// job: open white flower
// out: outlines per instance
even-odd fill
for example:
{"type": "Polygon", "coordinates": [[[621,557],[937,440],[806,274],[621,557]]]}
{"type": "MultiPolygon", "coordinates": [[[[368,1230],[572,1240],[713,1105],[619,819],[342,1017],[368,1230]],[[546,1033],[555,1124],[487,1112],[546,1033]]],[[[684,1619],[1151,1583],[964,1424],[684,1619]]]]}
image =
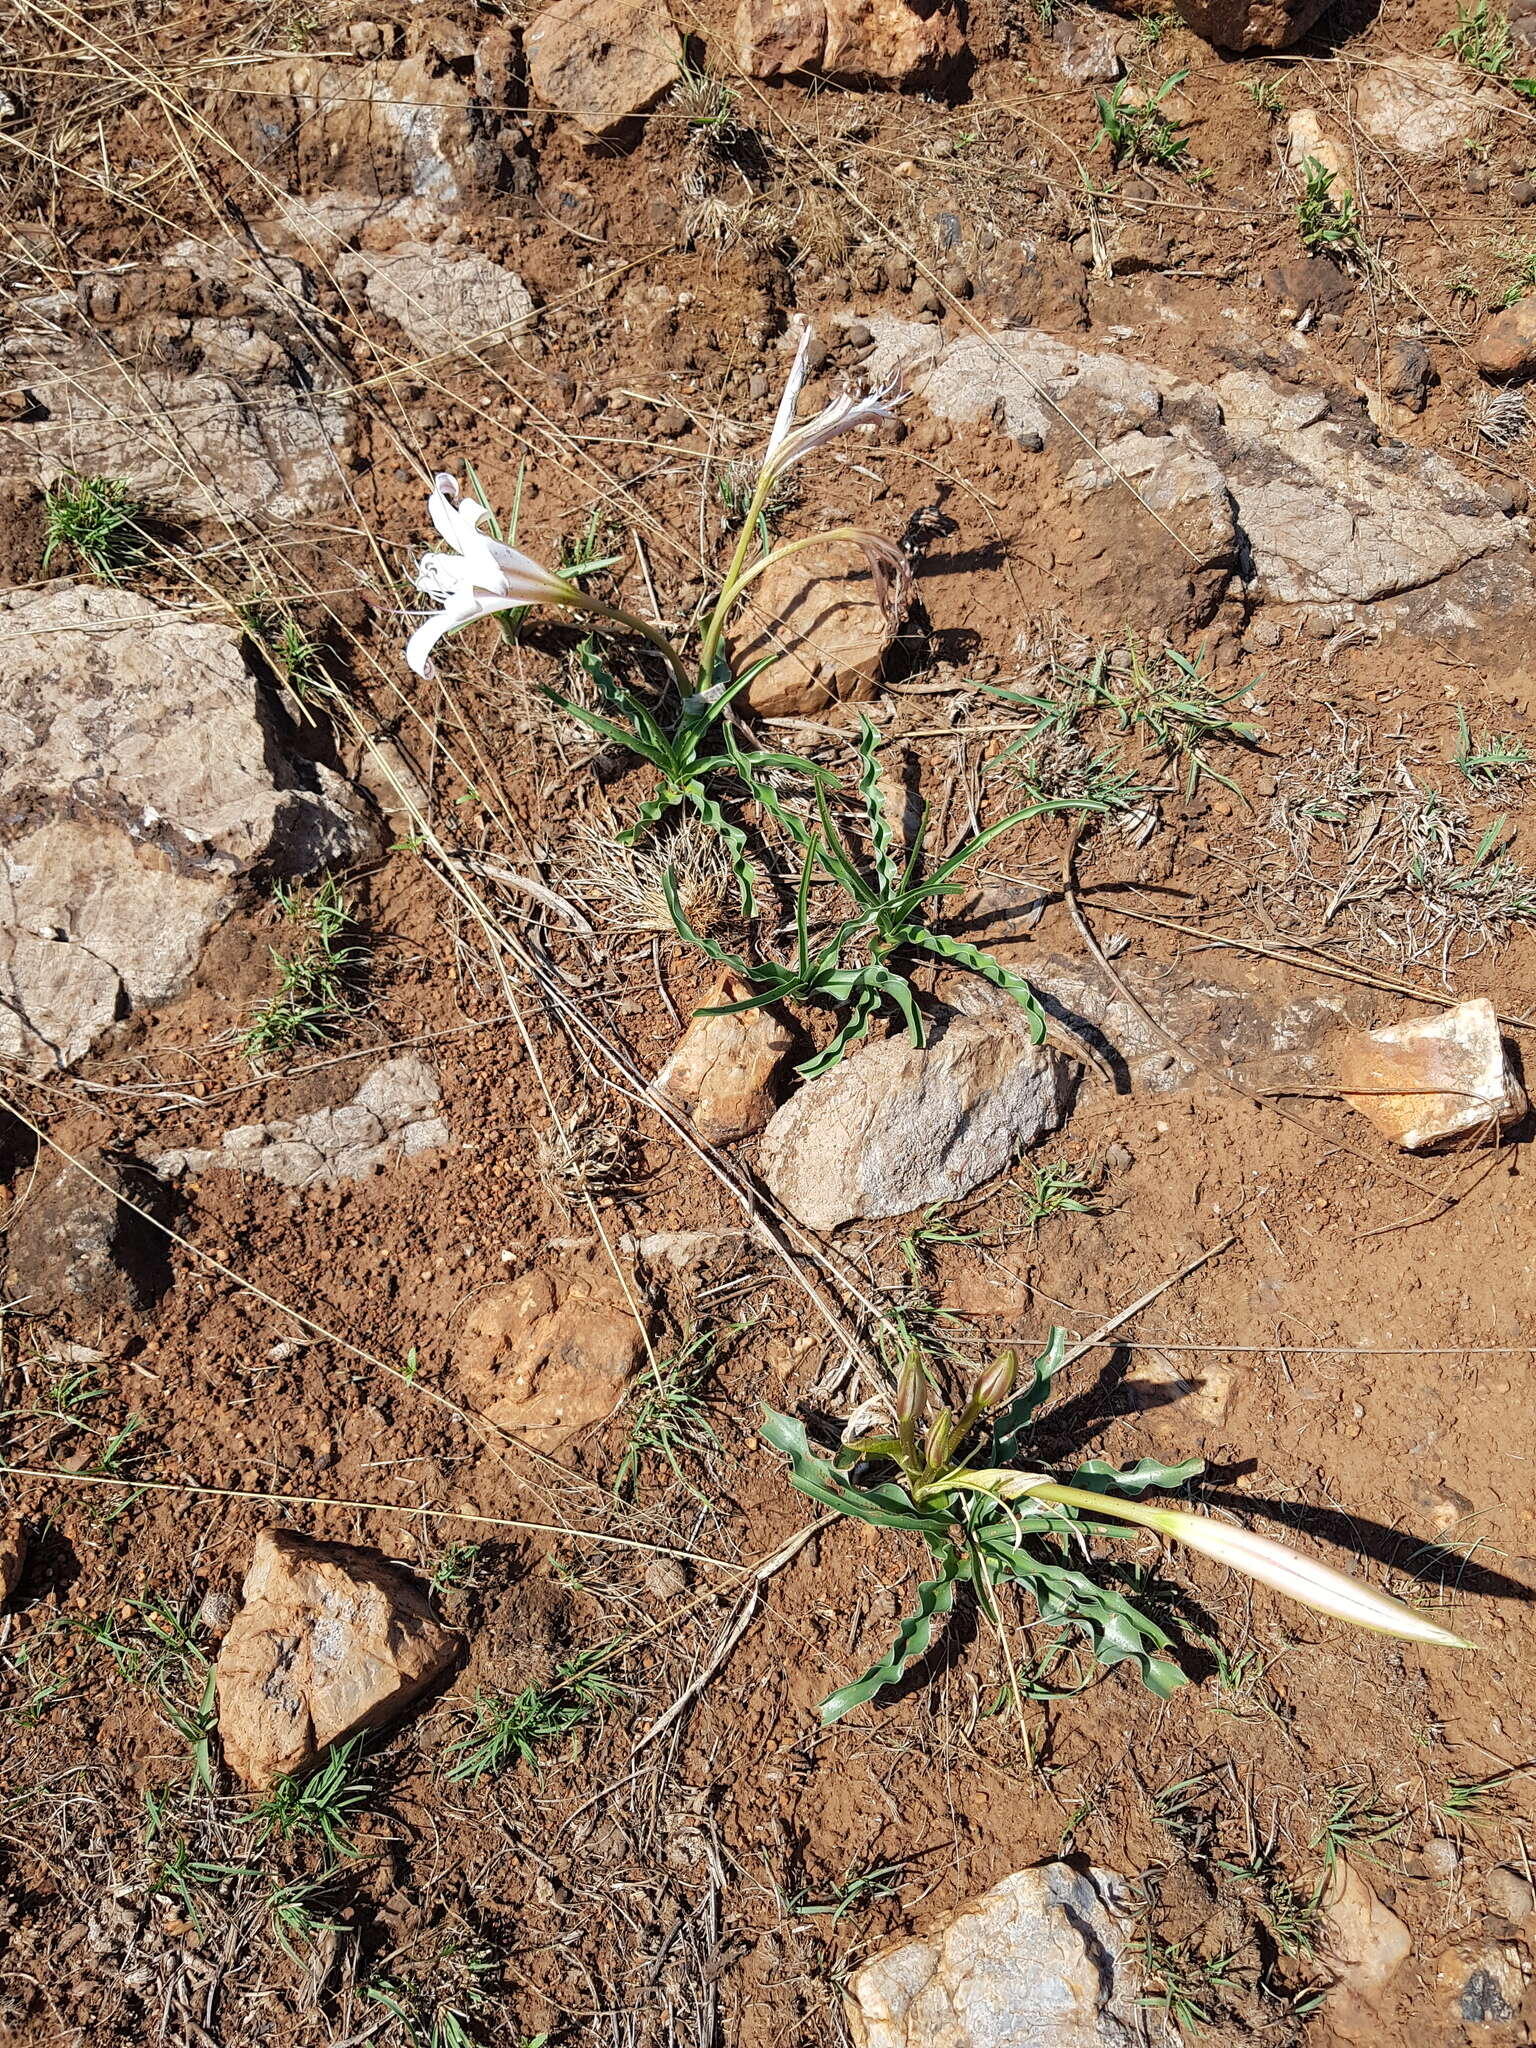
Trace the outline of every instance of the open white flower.
{"type": "Polygon", "coordinates": [[[894,376],[869,393],[857,397],[845,389],[818,414],[798,427],[794,423],[796,409],[806,377],[813,330],[806,324],[801,331],[790,373],[760,467],[763,477],[781,477],[824,443],[858,427],[890,419],[905,395],[899,388],[899,376],[894,376]]]}
{"type": "Polygon", "coordinates": [[[427,680],[434,676],[430,652],[444,635],[483,617],[531,605],[582,606],[587,602],[579,587],[481,530],[491,516],[489,508],[474,498],[463,499],[455,478],[439,473],[428,501],[432,523],[453,552],[428,554],[420,561],[415,587],[439,603],[441,610],[425,619],[410,636],[405,652],[409,668],[427,680]]]}

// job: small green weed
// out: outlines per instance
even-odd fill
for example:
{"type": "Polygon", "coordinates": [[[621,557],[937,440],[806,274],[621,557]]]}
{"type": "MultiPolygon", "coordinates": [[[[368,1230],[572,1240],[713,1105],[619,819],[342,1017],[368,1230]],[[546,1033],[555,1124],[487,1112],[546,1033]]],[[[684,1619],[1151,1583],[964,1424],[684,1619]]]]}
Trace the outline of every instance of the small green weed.
{"type": "Polygon", "coordinates": [[[706,1457],[719,1444],[707,1418],[706,1386],[712,1372],[719,1332],[704,1330],[689,1333],[678,1350],[665,1356],[652,1356],[634,1380],[629,1398],[629,1424],[624,1447],[612,1486],[616,1498],[631,1497],[643,1469],[649,1460],[660,1460],[695,1499],[705,1506],[708,1500],[684,1473],[682,1459],[706,1457]]]}
{"type": "Polygon", "coordinates": [[[958,1230],[953,1221],[943,1213],[943,1205],[936,1203],[926,1209],[915,1227],[898,1240],[898,1249],[914,1285],[919,1285],[932,1275],[934,1251],[939,1247],[968,1245],[978,1242],[978,1233],[958,1230]]]}
{"type": "Polygon", "coordinates": [[[881,1901],[898,1897],[905,1864],[897,1861],[883,1864],[851,1864],[842,1880],[819,1893],[804,1889],[784,1894],[784,1910],[795,1917],[827,1917],[835,1929],[849,1914],[867,1911],[881,1901]]]}
{"type": "Polygon", "coordinates": [[[1321,1852],[1326,1867],[1332,1870],[1341,1852],[1379,1863],[1375,1849],[1395,1843],[1405,1824],[1405,1814],[1394,1814],[1376,1803],[1374,1792],[1361,1784],[1343,1784],[1329,1790],[1325,1812],[1312,1836],[1310,1845],[1321,1852]]]}
{"type": "Polygon", "coordinates": [[[726,81],[685,50],[680,67],[680,76],[670,95],[669,104],[683,115],[690,130],[725,132],[734,126],[738,102],[736,93],[726,81]]]}
{"type": "Polygon", "coordinates": [[[451,1763],[446,1775],[449,1783],[475,1782],[520,1761],[537,1770],[541,1754],[563,1742],[627,1689],[599,1668],[614,1646],[607,1644],[583,1653],[561,1665],[552,1681],[544,1687],[529,1686],[517,1695],[482,1693],[475,1698],[476,1728],[449,1749],[451,1763]]]}
{"type": "Polygon", "coordinates": [[[305,717],[313,723],[316,704],[334,690],[326,669],[325,644],[295,619],[255,597],[239,604],[238,613],[243,629],[263,655],[279,685],[287,689],[305,717]]]}
{"type": "Polygon", "coordinates": [[[1029,1186],[1024,1190],[1021,1217],[1023,1224],[1034,1234],[1051,1217],[1063,1214],[1092,1214],[1091,1199],[1098,1185],[1097,1177],[1080,1171],[1066,1161],[1040,1164],[1028,1163],[1025,1169],[1029,1176],[1029,1186]]]}
{"type": "Polygon", "coordinates": [[[488,1545],[481,1542],[464,1540],[447,1544],[438,1556],[428,1580],[429,1588],[434,1594],[447,1590],[464,1591],[471,1590],[478,1584],[488,1545]]]}
{"type": "Polygon", "coordinates": [[[1149,51],[1157,49],[1169,32],[1180,26],[1181,18],[1176,9],[1166,9],[1160,12],[1141,16],[1137,24],[1138,41],[1143,49],[1149,51]]]}
{"type": "Polygon", "coordinates": [[[1516,1774],[1512,1769],[1479,1780],[1452,1777],[1442,1798],[1435,1802],[1435,1809],[1447,1833],[1459,1834],[1479,1831],[1495,1824],[1497,1816],[1494,1811],[1499,1795],[1516,1774]]]}
{"type": "Polygon", "coordinates": [[[1286,104],[1277,85],[1270,79],[1252,79],[1245,82],[1244,89],[1257,110],[1269,116],[1278,116],[1286,112],[1286,104]]]}
{"type": "Polygon", "coordinates": [[[212,1746],[217,1724],[213,1662],[197,1640],[184,1610],[163,1595],[155,1594],[121,1602],[110,1614],[64,1624],[92,1646],[109,1656],[124,1679],[149,1693],[163,1717],[187,1745],[193,1761],[194,1783],[212,1790],[212,1746]]]}
{"type": "Polygon", "coordinates": [[[1441,39],[1437,47],[1451,49],[1458,60],[1476,73],[1500,81],[1526,99],[1536,98],[1536,80],[1513,71],[1514,48],[1507,13],[1483,0],[1476,0],[1474,6],[1459,5],[1456,25],[1441,39]]]}
{"type": "Polygon", "coordinates": [[[372,1784],[359,1767],[366,1736],[360,1735],[345,1743],[336,1745],[322,1763],[309,1772],[281,1778],[249,1811],[245,1823],[255,1828],[258,1847],[276,1838],[290,1843],[317,1839],[334,1859],[346,1859],[357,1853],[351,1832],[372,1794],[372,1784]]]}
{"type": "Polygon", "coordinates": [[[335,1873],[329,1868],[317,1875],[301,1875],[273,1883],[261,1903],[278,1944],[291,1959],[301,1964],[324,1936],[342,1933],[345,1923],[327,1917],[327,1907],[335,1873]]]}
{"type": "Polygon", "coordinates": [[[279,982],[277,991],[257,1005],[241,1036],[241,1049],[256,1070],[290,1055],[300,1044],[325,1042],[335,1035],[341,1016],[351,1007],[359,969],[366,957],[364,949],[349,940],[354,928],[352,908],[333,878],[328,877],[312,890],[280,884],[274,891],[274,902],[295,933],[295,950],[269,949],[279,982]]]}
{"type": "Polygon", "coordinates": [[[1296,207],[1296,223],[1301,242],[1308,253],[1347,260],[1360,254],[1362,243],[1358,207],[1354,195],[1346,190],[1334,197],[1335,174],[1310,155],[1301,166],[1303,185],[1296,207]]]}
{"type": "Polygon", "coordinates": [[[1519,239],[1500,246],[1495,253],[1509,280],[1505,287],[1490,301],[1495,310],[1504,310],[1518,303],[1536,290],[1536,242],[1519,239]]]}
{"type": "Polygon", "coordinates": [[[1523,775],[1530,765],[1531,751],[1524,741],[1491,733],[1474,738],[1464,710],[1458,709],[1458,741],[1453,758],[1455,767],[1478,790],[1489,791],[1506,779],[1523,775]]]}
{"type": "Polygon", "coordinates": [[[108,477],[66,474],[45,491],[45,541],[42,563],[45,570],[60,551],[67,552],[105,582],[115,584],[144,564],[147,552],[146,539],[141,523],[147,508],[123,480],[108,477]]]}
{"type": "Polygon", "coordinates": [[[1189,143],[1179,124],[1170,120],[1160,110],[1162,102],[1187,78],[1187,71],[1178,71],[1162,82],[1146,100],[1128,102],[1126,95],[1138,89],[1128,80],[1122,80],[1111,92],[1094,95],[1100,124],[1092,145],[1093,151],[1107,143],[1115,167],[1144,166],[1184,169],[1189,143]]]}
{"type": "Polygon", "coordinates": [[[1269,1928],[1281,1953],[1289,1957],[1313,1957],[1317,1947],[1324,1879],[1320,1878],[1309,1892],[1297,1885],[1279,1864],[1271,1847],[1257,1847],[1249,1857],[1237,1860],[1218,1859],[1216,1866],[1253,1899],[1269,1928]]]}
{"type": "Polygon", "coordinates": [[[1214,2000],[1228,1984],[1237,1951],[1206,1958],[1189,1941],[1167,1942],[1148,1928],[1143,1928],[1138,1938],[1144,1975],[1151,1988],[1137,2002],[1146,2009],[1165,2011],[1183,2033],[1197,2035],[1212,2022],[1214,2000]]]}
{"type": "Polygon", "coordinates": [[[496,1962],[491,1950],[479,1944],[439,1933],[408,1950],[396,1951],[364,1987],[364,1998],[391,2016],[399,2025],[410,2048],[480,2048],[481,2037],[476,2017],[488,2011],[491,2002],[485,1980],[496,1973],[496,1962]]]}

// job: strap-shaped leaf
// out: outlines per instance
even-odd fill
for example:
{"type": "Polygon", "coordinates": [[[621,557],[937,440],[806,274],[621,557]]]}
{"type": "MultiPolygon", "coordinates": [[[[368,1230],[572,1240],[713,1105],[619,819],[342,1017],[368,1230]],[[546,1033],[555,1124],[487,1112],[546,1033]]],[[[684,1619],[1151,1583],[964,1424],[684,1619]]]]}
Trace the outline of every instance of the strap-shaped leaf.
{"type": "Polygon", "coordinates": [[[899,1008],[906,1023],[912,1043],[920,1049],[926,1044],[924,1024],[910,983],[907,978],[882,965],[867,971],[873,984],[899,1008]]]}
{"type": "Polygon", "coordinates": [[[1067,1332],[1054,1326],[1050,1331],[1046,1349],[1033,1363],[1030,1383],[1018,1390],[993,1416],[991,1463],[1000,1466],[1012,1465],[1018,1460],[1020,1440],[1049,1392],[1054,1375],[1064,1361],[1067,1332]]]}
{"type": "Polygon", "coordinates": [[[1151,1487],[1173,1490],[1180,1488],[1205,1470],[1205,1460],[1192,1458],[1177,1465],[1168,1465],[1150,1457],[1144,1457],[1131,1467],[1117,1469],[1103,1460],[1090,1460],[1079,1466],[1067,1483],[1092,1491],[1123,1494],[1138,1497],[1151,1487]]]}
{"type": "Polygon", "coordinates": [[[937,1541],[948,1541],[948,1517],[917,1508],[901,1486],[888,1482],[872,1487],[858,1487],[837,1470],[834,1462],[811,1451],[803,1424],[798,1419],[766,1407],[760,1433],[764,1441],[789,1459],[791,1484],[809,1498],[826,1507],[877,1526],[910,1530],[937,1541]]]}
{"type": "Polygon", "coordinates": [[[660,766],[671,754],[671,744],[661,725],[649,708],[637,695],[620,685],[613,676],[594,636],[589,635],[577,646],[577,659],[605,702],[622,712],[633,726],[635,737],[643,742],[643,751],[660,766]]]}
{"type": "Polygon", "coordinates": [[[882,743],[880,735],[865,713],[860,711],[857,749],[861,763],[857,787],[868,821],[871,858],[883,894],[890,895],[898,892],[899,882],[893,849],[893,838],[886,806],[880,787],[879,751],[882,743]]]}
{"type": "Polygon", "coordinates": [[[667,772],[667,754],[664,739],[654,744],[639,733],[588,709],[544,686],[539,686],[539,693],[587,729],[647,761],[661,772],[667,772]]]}
{"type": "Polygon", "coordinates": [[[1172,1661],[1158,1653],[1172,1648],[1171,1640],[1159,1626],[1113,1589],[1101,1586],[1076,1569],[1031,1559],[1029,1571],[1018,1576],[1034,1599],[1043,1621],[1075,1623],[1087,1635],[1094,1659],[1108,1667],[1120,1662],[1134,1662],[1144,1685],[1159,1698],[1167,1698],[1186,1681],[1184,1673],[1172,1661]]]}
{"type": "Polygon", "coordinates": [[[1046,1016],[1027,980],[1014,973],[981,948],[945,933],[933,932],[922,926],[906,925],[901,928],[900,940],[971,970],[1013,998],[1029,1019],[1030,1037],[1034,1044],[1042,1044],[1046,1035],[1046,1016]]]}
{"type": "Polygon", "coordinates": [[[748,855],[748,840],[745,831],[725,815],[718,801],[694,783],[685,790],[689,800],[702,818],[722,839],[738,891],[739,908],[743,916],[750,917],[755,914],[754,881],[748,855]]]}
{"type": "Polygon", "coordinates": [[[806,1079],[814,1078],[835,1066],[851,1045],[866,1034],[880,1006],[880,992],[867,980],[868,969],[849,970],[850,977],[857,983],[851,990],[852,1012],[833,1039],[823,1051],[797,1067],[796,1071],[806,1079]]]}
{"type": "Polygon", "coordinates": [[[826,786],[818,783],[815,795],[822,828],[822,861],[828,872],[862,908],[874,909],[881,900],[860,871],[841,836],[831,812],[826,786]]]}
{"type": "Polygon", "coordinates": [[[889,1653],[857,1680],[833,1693],[822,1705],[820,1712],[822,1726],[829,1726],[900,1679],[909,1664],[928,1649],[937,1625],[953,1608],[956,1584],[967,1575],[965,1555],[951,1547],[942,1558],[940,1575],[919,1584],[917,1609],[900,1623],[889,1653]]]}
{"type": "Polygon", "coordinates": [[[713,939],[695,930],[682,909],[677,889],[675,870],[669,866],[662,875],[663,895],[678,935],[718,964],[728,966],[744,978],[750,978],[751,970],[741,957],[728,951],[713,939]]]}

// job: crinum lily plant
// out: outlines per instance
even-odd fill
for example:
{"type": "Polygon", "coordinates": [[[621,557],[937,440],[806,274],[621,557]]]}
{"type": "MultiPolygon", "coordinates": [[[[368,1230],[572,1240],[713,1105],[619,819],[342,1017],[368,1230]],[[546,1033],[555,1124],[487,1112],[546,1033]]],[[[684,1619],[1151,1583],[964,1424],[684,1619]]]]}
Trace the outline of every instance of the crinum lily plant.
{"type": "Polygon", "coordinates": [[[1095,1459],[1078,1466],[1067,1482],[1019,1463],[1025,1438],[1065,1357],[1065,1334],[1057,1329],[1023,1385],[1012,1350],[976,1376],[959,1410],[935,1406],[923,1364],[914,1351],[901,1366],[890,1431],[857,1437],[831,1458],[811,1450],[802,1422],[768,1409],[762,1437],[788,1459],[791,1484],[817,1504],[866,1523],[907,1532],[923,1541],[935,1564],[885,1658],[822,1704],[822,1721],[829,1724],[897,1682],[911,1661],[926,1650],[961,1585],[968,1585],[1006,1643],[998,1591],[1015,1583],[1031,1597],[1040,1622],[1080,1638],[1095,1665],[1133,1664],[1148,1689],[1165,1698],[1184,1682],[1167,1631],[1126,1594],[1124,1569],[1094,1563],[1089,1539],[1122,1538],[1143,1528],[1205,1554],[1313,1609],[1361,1628],[1439,1647],[1466,1648],[1462,1640],[1409,1606],[1274,1540],[1200,1513],[1146,1502],[1143,1494],[1183,1487],[1204,1469],[1199,1459],[1169,1466],[1149,1457],[1121,1469],[1095,1459]]]}
{"type": "Polygon", "coordinates": [[[420,676],[432,676],[431,654],[441,638],[474,621],[539,606],[585,618],[594,627],[577,652],[596,695],[595,708],[545,690],[544,694],[595,735],[644,759],[655,773],[655,786],[620,839],[630,845],[681,806],[691,807],[719,836],[729,857],[743,916],[756,911],[748,834],[734,811],[749,802],[794,842],[801,869],[793,961],[753,964],[695,932],[668,890],[678,936],[738,970],[758,991],[734,1009],[772,1000],[822,1001],[845,1012],[845,1023],[826,1050],[801,1069],[808,1074],[833,1064],[887,1003],[900,1011],[916,1044],[924,1041],[924,1023],[911,986],[891,956],[918,949],[982,975],[1019,1002],[1037,1042],[1045,1036],[1045,1018],[1027,983],[981,950],[933,929],[923,910],[961,887],[953,873],[1011,826],[1059,805],[1041,801],[990,825],[925,873],[922,831],[908,858],[898,861],[879,786],[875,729],[861,720],[857,791],[839,792],[825,769],[799,755],[763,749],[732,707],[754,678],[778,656],[770,653],[734,674],[726,635],[732,615],[765,572],[808,548],[843,540],[863,551],[877,598],[895,624],[905,609],[911,581],[906,556],[888,540],[852,525],[760,547],[768,506],[785,478],[815,452],[845,433],[890,419],[902,395],[892,382],[859,397],[845,391],[807,421],[797,421],[813,332],[802,332],[718,594],[696,622],[696,651],[689,655],[654,624],[591,593],[500,539],[489,508],[440,474],[429,499],[431,516],[449,551],[428,554],[419,565],[416,587],[441,607],[419,624],[407,643],[407,661],[420,676]],[[652,701],[614,678],[598,634],[615,634],[646,643],[664,663],[670,688],[652,701]],[[846,912],[818,945],[810,939],[812,889],[825,884],[842,893],[846,912]],[[782,799],[777,785],[785,776],[813,794],[801,809],[782,799]],[[851,815],[855,837],[836,821],[851,815]]]}

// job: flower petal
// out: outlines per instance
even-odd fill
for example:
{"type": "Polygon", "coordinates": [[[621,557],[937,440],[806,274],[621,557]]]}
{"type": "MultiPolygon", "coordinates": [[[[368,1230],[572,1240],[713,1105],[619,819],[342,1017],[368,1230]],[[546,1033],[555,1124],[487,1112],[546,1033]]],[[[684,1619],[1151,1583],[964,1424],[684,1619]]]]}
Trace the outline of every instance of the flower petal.
{"type": "Polygon", "coordinates": [[[807,372],[808,355],[815,330],[808,321],[802,326],[791,368],[762,461],[762,467],[767,468],[793,426],[797,405],[807,372]]]}
{"type": "Polygon", "coordinates": [[[431,680],[436,672],[429,657],[432,650],[441,638],[465,625],[514,607],[514,601],[465,592],[449,599],[441,610],[422,621],[411,634],[405,652],[407,665],[423,679],[431,680]]]}

